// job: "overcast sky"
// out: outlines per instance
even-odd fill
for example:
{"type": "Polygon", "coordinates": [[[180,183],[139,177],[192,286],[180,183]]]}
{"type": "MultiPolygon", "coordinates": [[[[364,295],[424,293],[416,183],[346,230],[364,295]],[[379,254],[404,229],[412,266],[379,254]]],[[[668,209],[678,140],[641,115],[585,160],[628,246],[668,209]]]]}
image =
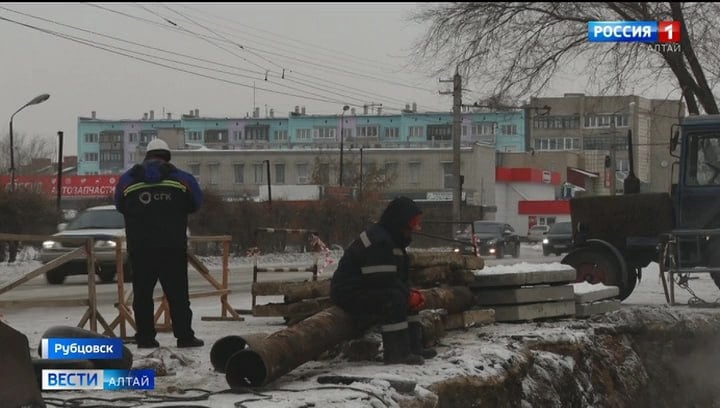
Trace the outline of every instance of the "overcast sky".
{"type": "MultiPolygon", "coordinates": [[[[210,3],[1,3],[0,8],[0,94],[0,135],[7,138],[9,117],[20,107],[39,94],[47,93],[52,96],[46,103],[26,108],[13,119],[15,137],[40,135],[55,144],[57,131],[65,132],[64,153],[76,154],[77,118],[96,112],[101,119],[138,119],[153,109],[156,119],[170,113],[175,117],[198,108],[202,117],[243,117],[257,105],[264,118],[266,110],[274,109],[276,116],[284,116],[297,105],[306,106],[308,113],[340,113],[344,104],[355,106],[361,113],[363,104],[382,103],[385,113],[398,112],[406,103],[417,102],[419,110],[451,110],[452,97],[438,92],[450,88],[411,63],[412,45],[424,34],[424,26],[409,21],[410,13],[419,6],[414,3],[359,3],[337,4],[315,3],[296,4],[210,3]],[[23,23],[47,31],[43,32],[7,20],[23,23]],[[62,37],[73,36],[74,41],[62,37]]],[[[584,84],[570,72],[559,78],[545,96],[560,96],[565,92],[583,92],[584,84]]],[[[483,95],[464,94],[464,102],[483,95]]]]}

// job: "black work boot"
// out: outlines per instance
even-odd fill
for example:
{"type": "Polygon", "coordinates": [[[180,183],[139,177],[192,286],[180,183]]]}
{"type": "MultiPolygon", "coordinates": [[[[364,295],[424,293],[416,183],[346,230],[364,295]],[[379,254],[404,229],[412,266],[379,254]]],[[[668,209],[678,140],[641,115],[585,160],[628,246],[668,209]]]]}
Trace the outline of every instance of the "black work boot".
{"type": "Polygon", "coordinates": [[[426,359],[430,359],[436,356],[437,354],[436,350],[432,348],[424,348],[422,325],[420,322],[409,322],[409,333],[410,349],[413,354],[419,355],[426,359]]]}
{"type": "Polygon", "coordinates": [[[189,338],[179,339],[177,341],[177,347],[179,348],[183,348],[200,347],[204,345],[204,341],[193,336],[193,337],[189,338]]]}
{"type": "Polygon", "coordinates": [[[160,345],[158,341],[153,337],[147,337],[139,336],[135,335],[135,341],[138,348],[158,348],[160,345]]]}
{"type": "Polygon", "coordinates": [[[397,330],[399,331],[382,332],[383,344],[383,358],[385,364],[395,364],[418,365],[424,364],[424,359],[419,355],[414,354],[410,352],[410,346],[408,334],[408,329],[397,330]]]}

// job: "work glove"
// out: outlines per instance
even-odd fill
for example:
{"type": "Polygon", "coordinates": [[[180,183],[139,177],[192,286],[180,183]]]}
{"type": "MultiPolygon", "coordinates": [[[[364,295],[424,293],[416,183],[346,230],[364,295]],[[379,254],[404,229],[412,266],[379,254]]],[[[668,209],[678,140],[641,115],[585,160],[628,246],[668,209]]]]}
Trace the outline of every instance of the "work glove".
{"type": "Polygon", "coordinates": [[[420,310],[424,307],[425,303],[425,299],[423,295],[420,291],[411,288],[409,299],[409,309],[414,312],[416,312],[420,310]]]}

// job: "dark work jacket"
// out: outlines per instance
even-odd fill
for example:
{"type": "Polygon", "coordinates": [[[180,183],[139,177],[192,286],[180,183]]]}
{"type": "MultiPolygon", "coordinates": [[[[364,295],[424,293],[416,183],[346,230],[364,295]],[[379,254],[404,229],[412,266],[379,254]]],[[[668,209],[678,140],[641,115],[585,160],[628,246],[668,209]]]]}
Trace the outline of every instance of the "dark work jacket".
{"type": "Polygon", "coordinates": [[[382,215],[379,222],[374,224],[364,231],[349,245],[340,261],[331,281],[331,297],[335,303],[342,303],[342,298],[349,294],[370,290],[385,289],[399,290],[409,297],[408,269],[409,261],[405,248],[410,242],[410,238],[404,231],[412,217],[421,213],[420,209],[409,199],[402,197],[392,201],[382,215]]]}
{"type": "Polygon", "coordinates": [[[408,260],[406,250],[396,245],[387,232],[381,225],[375,224],[361,233],[359,237],[353,241],[345,251],[331,280],[331,297],[337,303],[341,303],[340,299],[351,293],[367,290],[386,289],[398,289],[409,296],[408,273],[408,260]]]}
{"type": "Polygon", "coordinates": [[[164,248],[187,249],[187,233],[188,215],[196,211],[202,204],[203,194],[194,176],[176,168],[171,164],[159,159],[149,159],[125,172],[121,177],[115,191],[115,206],[124,216],[128,250],[164,248]]]}

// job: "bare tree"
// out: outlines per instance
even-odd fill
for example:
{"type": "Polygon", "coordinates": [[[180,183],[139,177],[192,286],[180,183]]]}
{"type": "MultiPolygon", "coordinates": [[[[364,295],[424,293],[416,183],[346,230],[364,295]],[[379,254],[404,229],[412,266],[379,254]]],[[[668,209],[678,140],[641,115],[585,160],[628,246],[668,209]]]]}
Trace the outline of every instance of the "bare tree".
{"type": "MultiPolygon", "coordinates": [[[[384,167],[380,168],[371,163],[364,163],[361,175],[359,158],[348,155],[343,163],[344,173],[343,179],[345,187],[354,187],[365,196],[375,196],[387,190],[397,180],[397,174],[395,170],[388,170],[384,167]]],[[[335,158],[327,154],[316,156],[313,165],[311,179],[312,183],[326,186],[335,186],[338,180],[330,178],[331,173],[339,174],[339,165],[335,158]]]]}
{"type": "Polygon", "coordinates": [[[448,68],[459,71],[486,86],[480,91],[497,98],[516,98],[536,95],[546,89],[550,81],[569,67],[584,69],[598,93],[622,93],[632,86],[648,89],[661,81],[672,81],[682,93],[690,113],[719,113],[713,92],[720,78],[720,55],[718,51],[720,40],[720,6],[712,3],[567,3],[493,2],[489,3],[443,3],[425,7],[412,16],[414,20],[430,24],[427,33],[416,44],[418,62],[432,68],[435,74],[446,73],[448,68]],[[660,44],[628,43],[592,43],[588,41],[588,22],[613,20],[660,21],[672,20],[681,22],[681,40],[679,47],[660,44]]]}
{"type": "MultiPolygon", "coordinates": [[[[14,157],[15,165],[18,170],[18,174],[21,174],[19,170],[22,166],[30,164],[32,159],[43,158],[54,159],[53,155],[56,148],[56,144],[50,140],[50,138],[37,135],[30,137],[25,134],[13,132],[13,142],[15,153],[14,157]]],[[[7,174],[10,167],[10,153],[9,134],[5,134],[0,140],[0,174],[7,174]]]]}

